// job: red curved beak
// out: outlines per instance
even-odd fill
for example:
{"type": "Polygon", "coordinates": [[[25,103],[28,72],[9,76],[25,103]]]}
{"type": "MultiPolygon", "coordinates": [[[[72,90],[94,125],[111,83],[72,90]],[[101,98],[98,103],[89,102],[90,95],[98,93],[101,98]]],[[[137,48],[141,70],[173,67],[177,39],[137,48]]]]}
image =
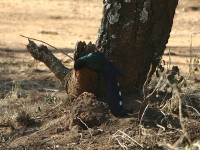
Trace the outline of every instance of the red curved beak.
{"type": "Polygon", "coordinates": [[[75,70],[75,77],[79,76],[78,75],[78,70],[75,70]]]}

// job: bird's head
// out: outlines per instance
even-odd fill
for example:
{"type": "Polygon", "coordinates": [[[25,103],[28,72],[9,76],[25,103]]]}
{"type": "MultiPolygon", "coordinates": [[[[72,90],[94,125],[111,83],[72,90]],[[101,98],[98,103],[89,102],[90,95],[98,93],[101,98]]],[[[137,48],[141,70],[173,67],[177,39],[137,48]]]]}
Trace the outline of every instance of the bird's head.
{"type": "Polygon", "coordinates": [[[85,61],[80,59],[79,59],[77,60],[76,60],[74,64],[75,76],[77,77],[78,70],[79,70],[85,67],[86,65],[85,61]]]}

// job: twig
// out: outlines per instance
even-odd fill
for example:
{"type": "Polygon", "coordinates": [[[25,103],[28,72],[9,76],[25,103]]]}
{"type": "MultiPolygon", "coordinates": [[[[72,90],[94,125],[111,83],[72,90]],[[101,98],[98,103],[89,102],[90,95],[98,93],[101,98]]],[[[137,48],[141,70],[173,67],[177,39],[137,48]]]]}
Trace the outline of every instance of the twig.
{"type": "Polygon", "coordinates": [[[168,70],[167,70],[168,72],[171,66],[171,49],[169,47],[169,59],[168,70]]]}
{"type": "Polygon", "coordinates": [[[91,136],[92,138],[93,136],[92,135],[91,128],[89,128],[87,124],[79,117],[76,118],[79,119],[79,120],[88,130],[91,136]]]}
{"type": "Polygon", "coordinates": [[[133,145],[137,145],[141,147],[142,148],[144,148],[143,145],[142,145],[128,135],[122,131],[120,130],[119,130],[111,137],[114,138],[117,140],[121,147],[127,149],[127,147],[119,141],[118,137],[122,137],[120,138],[127,140],[128,141],[133,145]]]}
{"type": "Polygon", "coordinates": [[[74,61],[74,59],[69,55],[65,53],[60,49],[56,48],[56,47],[49,44],[48,43],[41,40],[40,40],[26,36],[22,35],[19,35],[22,37],[33,40],[43,43],[55,49],[56,50],[60,51],[62,53],[67,56],[72,60],[74,61]]]}
{"type": "Polygon", "coordinates": [[[147,94],[147,88],[150,76],[151,73],[153,68],[152,64],[151,63],[150,69],[147,75],[147,78],[143,86],[143,90],[144,100],[143,102],[147,100],[148,99],[147,96],[148,92],[147,94]]]}
{"type": "Polygon", "coordinates": [[[200,116],[200,112],[199,114],[198,110],[191,106],[187,105],[184,106],[191,108],[200,116]]]}
{"type": "MultiPolygon", "coordinates": [[[[183,141],[185,136],[183,135],[181,136],[180,136],[178,140],[172,145],[171,146],[175,148],[175,150],[177,149],[176,148],[181,142],[182,144],[182,140],[183,141]]],[[[167,144],[169,145],[171,144],[167,144]]]]}
{"type": "Polygon", "coordinates": [[[117,141],[120,146],[124,149],[128,150],[128,149],[125,145],[121,143],[119,139],[116,138],[117,141]]]}
{"type": "Polygon", "coordinates": [[[162,130],[160,132],[166,131],[165,127],[156,123],[156,127],[157,126],[162,130]]]}
{"type": "Polygon", "coordinates": [[[139,127],[139,137],[141,132],[140,131],[140,127],[142,123],[142,120],[146,111],[149,106],[149,104],[148,102],[140,118],[139,127]]]}
{"type": "Polygon", "coordinates": [[[147,90],[149,79],[150,81],[150,77],[153,69],[153,67],[151,63],[150,69],[147,75],[147,78],[143,86],[143,96],[144,94],[143,98],[144,98],[140,106],[139,115],[138,113],[138,118],[140,121],[141,123],[142,118],[141,113],[144,114],[146,109],[147,109],[148,101],[149,98],[157,91],[157,87],[158,87],[160,83],[159,81],[155,88],[152,92],[152,93],[149,94],[147,93],[148,89],[147,90]],[[144,106],[146,104],[145,109],[143,112],[144,106]],[[147,102],[147,104],[145,103],[147,102]]]}
{"type": "MultiPolygon", "coordinates": [[[[194,57],[190,57],[189,64],[189,73],[188,78],[191,77],[192,71],[192,62],[193,58],[194,57]]],[[[192,56],[192,33],[191,35],[190,48],[189,50],[190,54],[190,56],[192,56]]]]}
{"type": "Polygon", "coordinates": [[[181,126],[183,130],[183,136],[186,138],[190,145],[191,145],[191,141],[188,134],[184,124],[182,110],[182,104],[180,94],[177,87],[176,86],[175,90],[179,103],[179,117],[181,126]]]}

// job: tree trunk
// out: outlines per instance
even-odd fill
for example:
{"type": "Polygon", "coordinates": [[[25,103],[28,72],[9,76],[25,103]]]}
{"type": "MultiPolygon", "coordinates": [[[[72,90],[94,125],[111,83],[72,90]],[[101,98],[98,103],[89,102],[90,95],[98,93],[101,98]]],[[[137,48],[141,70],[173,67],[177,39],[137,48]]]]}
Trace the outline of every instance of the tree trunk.
{"type": "Polygon", "coordinates": [[[162,56],[169,38],[175,12],[176,7],[178,3],[178,0],[104,0],[104,6],[102,22],[99,30],[99,34],[97,42],[97,46],[101,51],[105,53],[107,57],[111,59],[124,73],[125,77],[120,80],[122,88],[124,94],[128,94],[140,91],[146,79],[151,65],[152,65],[152,72],[149,74],[152,75],[162,56]]]}

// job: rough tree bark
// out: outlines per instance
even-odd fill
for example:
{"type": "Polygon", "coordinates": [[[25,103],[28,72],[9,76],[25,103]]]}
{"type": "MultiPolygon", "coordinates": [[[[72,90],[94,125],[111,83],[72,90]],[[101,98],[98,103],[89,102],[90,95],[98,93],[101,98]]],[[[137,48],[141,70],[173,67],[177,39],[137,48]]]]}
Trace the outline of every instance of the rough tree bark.
{"type": "Polygon", "coordinates": [[[150,74],[151,75],[154,73],[155,69],[159,62],[164,52],[166,45],[168,41],[172,25],[176,7],[178,3],[178,0],[104,0],[104,7],[103,16],[101,24],[99,31],[99,36],[97,42],[97,47],[107,55],[125,74],[125,78],[121,79],[121,83],[123,91],[128,94],[136,91],[140,91],[146,79],[151,64],[153,68],[150,74]]]}

